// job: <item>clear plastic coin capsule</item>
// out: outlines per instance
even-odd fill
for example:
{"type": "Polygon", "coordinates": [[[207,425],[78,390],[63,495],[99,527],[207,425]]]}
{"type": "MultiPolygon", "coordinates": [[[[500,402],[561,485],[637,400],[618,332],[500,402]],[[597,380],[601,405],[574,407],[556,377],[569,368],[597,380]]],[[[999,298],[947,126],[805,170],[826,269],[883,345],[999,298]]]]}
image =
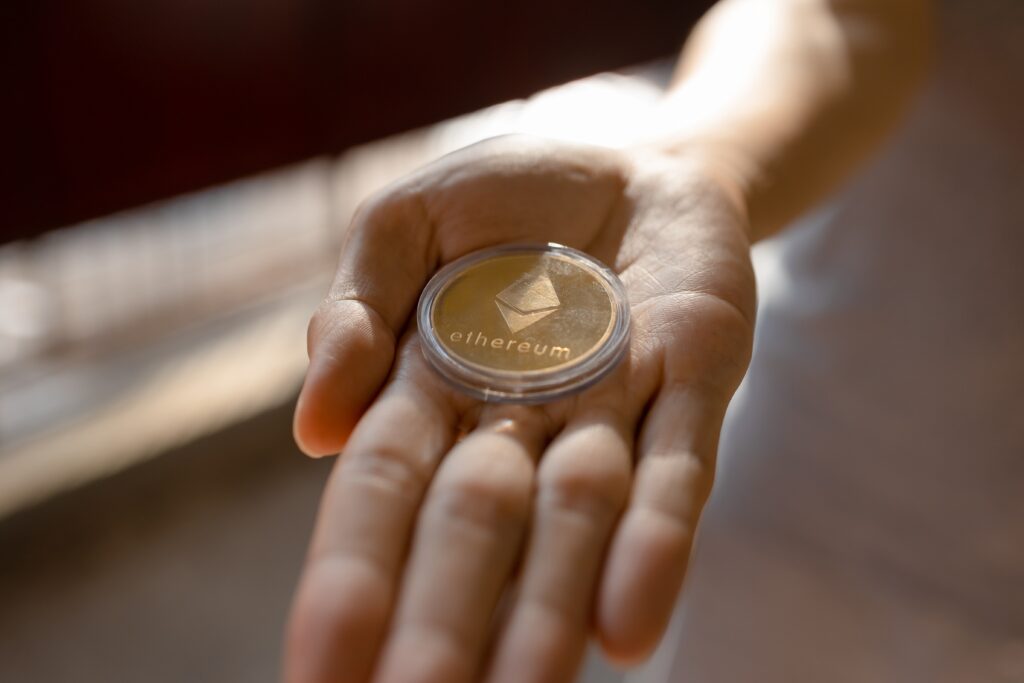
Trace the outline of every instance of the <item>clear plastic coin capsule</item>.
{"type": "Polygon", "coordinates": [[[621,359],[627,347],[629,335],[629,309],[623,285],[614,272],[589,255],[559,244],[502,246],[475,252],[456,260],[438,272],[425,287],[418,304],[417,319],[424,355],[436,371],[458,388],[484,401],[543,402],[582,390],[605,376],[621,359]]]}

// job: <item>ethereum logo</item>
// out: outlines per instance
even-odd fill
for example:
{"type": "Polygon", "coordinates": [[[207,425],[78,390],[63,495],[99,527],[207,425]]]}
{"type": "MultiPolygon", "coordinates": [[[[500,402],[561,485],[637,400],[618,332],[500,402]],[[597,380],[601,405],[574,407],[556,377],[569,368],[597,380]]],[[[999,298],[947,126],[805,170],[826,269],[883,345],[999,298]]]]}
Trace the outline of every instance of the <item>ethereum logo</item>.
{"type": "Polygon", "coordinates": [[[546,274],[528,273],[497,294],[495,302],[510,331],[515,333],[537,322],[555,312],[561,304],[550,279],[546,274]]]}

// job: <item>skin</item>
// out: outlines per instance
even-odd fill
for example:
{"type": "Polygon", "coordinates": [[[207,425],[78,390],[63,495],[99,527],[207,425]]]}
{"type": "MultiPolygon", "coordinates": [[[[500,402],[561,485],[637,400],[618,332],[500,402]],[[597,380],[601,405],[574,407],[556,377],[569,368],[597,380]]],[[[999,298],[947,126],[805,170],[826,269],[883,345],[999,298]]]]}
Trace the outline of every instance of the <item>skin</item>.
{"type": "Polygon", "coordinates": [[[592,634],[615,662],[637,662],[650,652],[664,630],[684,575],[699,515],[711,489],[722,417],[749,361],[757,301],[749,246],[807,208],[848,173],[896,120],[925,65],[928,23],[923,2],[736,1],[721,3],[700,23],[684,50],[678,79],[665,101],[663,122],[645,143],[620,151],[519,137],[491,139],[438,160],[370,197],[353,218],[333,287],[309,326],[310,369],[296,410],[295,437],[309,455],[341,452],[324,494],[313,539],[288,628],[284,679],[290,683],[425,683],[570,681],[592,634]],[[449,388],[426,366],[410,316],[424,283],[441,265],[484,246],[552,240],[587,251],[616,269],[626,286],[634,320],[629,355],[611,376],[583,393],[542,406],[483,405],[449,388]],[[745,40],[752,20],[774,29],[745,40]]]}

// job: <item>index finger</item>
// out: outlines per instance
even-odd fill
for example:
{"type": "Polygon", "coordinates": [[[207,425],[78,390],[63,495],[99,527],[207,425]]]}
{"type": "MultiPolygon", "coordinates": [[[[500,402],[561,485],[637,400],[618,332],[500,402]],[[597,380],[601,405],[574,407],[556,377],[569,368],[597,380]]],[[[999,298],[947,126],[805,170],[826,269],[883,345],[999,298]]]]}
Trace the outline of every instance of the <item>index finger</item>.
{"type": "Polygon", "coordinates": [[[419,362],[416,344],[407,344],[404,353],[412,358],[362,420],[334,468],[323,497],[308,561],[296,596],[288,630],[284,679],[292,683],[365,683],[376,658],[397,591],[401,569],[420,502],[440,460],[455,438],[459,411],[443,389],[426,374],[430,371],[419,362]]]}

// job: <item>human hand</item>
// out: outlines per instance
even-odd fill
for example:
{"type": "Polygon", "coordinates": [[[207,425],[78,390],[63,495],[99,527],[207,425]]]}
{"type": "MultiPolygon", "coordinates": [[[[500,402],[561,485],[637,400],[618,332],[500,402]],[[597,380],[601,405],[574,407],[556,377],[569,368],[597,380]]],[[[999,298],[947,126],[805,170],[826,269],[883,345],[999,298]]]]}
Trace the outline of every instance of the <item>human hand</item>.
{"type": "Polygon", "coordinates": [[[742,199],[705,155],[618,151],[505,136],[451,154],[386,188],[364,204],[354,218],[333,287],[309,326],[310,369],[296,410],[295,435],[305,451],[316,456],[342,450],[322,500],[317,526],[287,632],[285,679],[291,683],[571,681],[592,630],[613,660],[633,661],[648,653],[664,630],[684,575],[695,526],[712,482],[718,437],[724,412],[749,360],[756,299],[742,199]],[[612,374],[582,393],[540,406],[485,405],[453,390],[431,370],[421,353],[412,315],[419,293],[436,268],[469,252],[496,244],[551,241],[573,246],[597,257],[618,272],[628,291],[633,323],[629,352],[612,374]]]}

